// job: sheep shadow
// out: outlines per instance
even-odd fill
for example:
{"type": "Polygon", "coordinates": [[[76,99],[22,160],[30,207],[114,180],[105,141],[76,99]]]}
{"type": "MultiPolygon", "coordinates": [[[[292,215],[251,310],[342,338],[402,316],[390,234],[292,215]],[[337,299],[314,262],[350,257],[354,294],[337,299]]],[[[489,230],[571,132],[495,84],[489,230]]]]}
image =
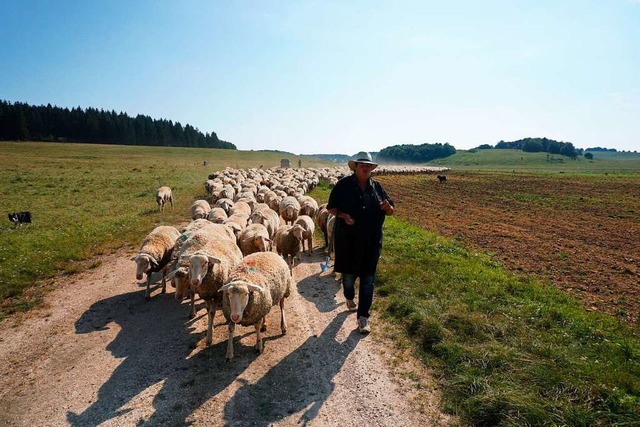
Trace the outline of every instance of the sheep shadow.
{"type": "MultiPolygon", "coordinates": [[[[183,425],[193,405],[185,404],[184,395],[194,383],[201,381],[203,371],[208,374],[206,386],[200,386],[198,401],[203,401],[223,389],[244,369],[238,365],[234,370],[221,368],[226,350],[226,342],[221,342],[199,352],[194,357],[188,358],[205,333],[193,333],[193,322],[188,319],[188,304],[178,305],[172,294],[161,294],[146,302],[143,290],[115,296],[94,303],[75,323],[76,334],[87,334],[107,329],[112,322],[120,327],[119,335],[105,347],[114,357],[122,360],[109,377],[99,388],[96,399],[81,413],[67,412],[67,420],[71,426],[98,425],[130,412],[125,406],[143,391],[163,381],[181,389],[183,393],[168,393],[163,390],[156,395],[153,403],[156,410],[148,423],[160,425],[171,424],[183,425]]],[[[221,319],[219,311],[216,317],[218,327],[221,319]]]]}
{"type": "Polygon", "coordinates": [[[297,412],[306,409],[296,424],[306,424],[316,418],[322,405],[331,395],[335,387],[333,379],[341,369],[349,355],[354,349],[362,337],[356,330],[352,331],[345,342],[341,343],[336,340],[337,334],[349,313],[344,312],[337,315],[328,325],[320,336],[312,336],[293,352],[289,354],[255,384],[245,383],[226,404],[224,412],[224,425],[243,425],[248,421],[255,426],[269,426],[297,412]]]}

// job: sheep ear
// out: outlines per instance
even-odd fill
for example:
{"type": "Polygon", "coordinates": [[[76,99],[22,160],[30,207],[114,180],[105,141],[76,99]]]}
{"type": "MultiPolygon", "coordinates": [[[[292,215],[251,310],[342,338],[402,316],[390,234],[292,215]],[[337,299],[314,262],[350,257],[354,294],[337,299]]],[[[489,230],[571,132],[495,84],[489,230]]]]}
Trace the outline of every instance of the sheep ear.
{"type": "Polygon", "coordinates": [[[131,261],[136,261],[138,257],[138,255],[136,255],[130,258],[131,261]]]}
{"type": "Polygon", "coordinates": [[[247,283],[247,287],[249,291],[261,292],[265,289],[260,286],[253,284],[249,283],[248,285],[247,283]]]}
{"type": "Polygon", "coordinates": [[[165,280],[172,280],[175,276],[177,272],[177,270],[175,270],[169,273],[165,276],[165,280]]]}
{"type": "Polygon", "coordinates": [[[217,291],[222,292],[224,292],[231,288],[232,286],[232,284],[230,283],[225,285],[224,285],[217,291]]]}
{"type": "Polygon", "coordinates": [[[180,257],[181,261],[186,261],[184,260],[190,259],[191,255],[192,254],[182,254],[180,257]]]}
{"type": "Polygon", "coordinates": [[[222,262],[219,258],[212,256],[208,256],[208,262],[212,264],[220,263],[222,262]]]}
{"type": "Polygon", "coordinates": [[[159,264],[157,260],[153,257],[149,255],[149,260],[151,264],[157,267],[159,264]]]}

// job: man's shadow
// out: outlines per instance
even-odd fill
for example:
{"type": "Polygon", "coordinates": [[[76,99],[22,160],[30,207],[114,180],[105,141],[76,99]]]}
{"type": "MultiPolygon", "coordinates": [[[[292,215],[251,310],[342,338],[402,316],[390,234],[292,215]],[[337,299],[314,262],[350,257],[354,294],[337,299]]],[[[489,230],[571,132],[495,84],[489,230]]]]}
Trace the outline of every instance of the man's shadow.
{"type": "MultiPolygon", "coordinates": [[[[197,387],[200,393],[207,392],[197,400],[201,402],[228,386],[243,368],[223,369],[226,341],[201,351],[193,359],[188,357],[205,333],[193,334],[193,321],[188,320],[188,304],[179,305],[172,294],[162,294],[155,296],[148,303],[144,298],[144,290],[115,296],[96,302],[75,322],[76,334],[85,334],[107,329],[112,322],[119,325],[121,329],[116,338],[106,347],[115,358],[124,359],[98,391],[97,399],[80,414],[68,412],[67,419],[71,426],[82,426],[97,425],[126,413],[129,409],[123,409],[131,400],[148,388],[162,381],[171,384],[176,384],[183,389],[201,381],[199,373],[205,371],[215,378],[207,378],[207,385],[197,387]]],[[[161,392],[154,399],[154,405],[163,418],[155,417],[154,421],[159,424],[183,424],[193,405],[186,405],[181,394],[169,394],[161,392]]],[[[221,327],[222,318],[220,311],[216,315],[216,327],[221,327]]]]}
{"type": "Polygon", "coordinates": [[[342,344],[335,339],[349,313],[344,312],[338,314],[319,336],[313,336],[275,366],[255,384],[246,384],[238,390],[225,406],[224,425],[241,425],[243,420],[250,420],[252,426],[269,426],[297,412],[307,408],[297,422],[305,424],[316,418],[321,407],[331,394],[334,388],[333,378],[341,369],[346,359],[362,337],[355,329],[342,344]]]}
{"type": "MultiPolygon", "coordinates": [[[[342,286],[340,281],[336,281],[333,274],[333,268],[331,267],[325,272],[322,271],[317,274],[307,277],[297,282],[298,293],[304,298],[315,305],[319,312],[324,313],[332,312],[339,306],[345,303],[338,303],[336,296],[341,293],[342,286]]],[[[325,260],[326,255],[321,248],[316,248],[312,253],[312,257],[307,258],[305,262],[322,264],[325,260]]]]}

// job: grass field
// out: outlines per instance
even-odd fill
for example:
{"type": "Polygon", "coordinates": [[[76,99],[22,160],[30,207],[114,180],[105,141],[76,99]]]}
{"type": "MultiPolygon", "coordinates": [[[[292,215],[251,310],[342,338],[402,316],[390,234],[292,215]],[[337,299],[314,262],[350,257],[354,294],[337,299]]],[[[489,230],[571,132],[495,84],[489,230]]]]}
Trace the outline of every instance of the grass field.
{"type": "MultiPolygon", "coordinates": [[[[392,185],[409,186],[390,177],[381,177],[399,202],[397,215],[385,222],[385,240],[377,281],[376,310],[404,331],[396,337],[398,345],[410,345],[435,374],[443,392],[445,411],[459,415],[464,423],[475,425],[581,425],[586,426],[637,425],[640,418],[640,344],[636,327],[608,314],[587,311],[581,300],[557,289],[535,273],[511,267],[508,262],[512,249],[500,257],[489,247],[478,247],[458,230],[448,235],[449,224],[460,222],[469,235],[486,223],[489,215],[500,218],[489,204],[493,200],[518,225],[519,209],[557,209],[569,224],[584,209],[597,209],[602,202],[628,211],[615,214],[622,227],[640,207],[629,192],[640,178],[639,169],[611,160],[603,171],[566,168],[559,164],[547,164],[546,156],[508,153],[522,158],[520,164],[494,158],[475,157],[477,164],[464,165],[463,152],[442,165],[452,167],[447,183],[439,187],[432,175],[418,177],[407,191],[418,191],[413,197],[402,193],[392,185]],[[472,204],[475,189],[488,189],[475,203],[487,209],[471,223],[457,220],[455,205],[472,204]],[[418,198],[440,208],[426,224],[415,220],[420,210],[418,198]],[[568,175],[587,172],[595,176],[586,180],[598,194],[580,194],[573,186],[585,183],[568,175]],[[504,184],[528,178],[517,190],[504,184]],[[604,185],[613,179],[632,185],[604,185]],[[532,183],[549,183],[531,188],[532,183]]],[[[71,274],[75,269],[92,267],[77,261],[121,247],[134,248],[154,225],[185,222],[191,202],[202,193],[207,173],[229,166],[242,168],[278,165],[280,153],[253,153],[210,150],[27,143],[1,143],[0,154],[1,201],[6,211],[32,210],[35,224],[15,230],[7,220],[0,229],[0,281],[3,315],[34,305],[48,282],[35,282],[63,269],[71,274]],[[175,209],[158,214],[153,195],[159,185],[171,185],[178,200],[175,209]]],[[[532,234],[553,226],[544,215],[531,217],[532,234]]],[[[327,200],[329,188],[325,185],[311,193],[320,203],[327,200]]],[[[558,251],[557,266],[574,256],[570,251],[558,251]]],[[[606,228],[593,227],[596,237],[606,241],[606,228]]],[[[497,222],[496,228],[510,232],[513,224],[497,222]]],[[[515,238],[505,231],[504,239],[515,238]]]]}
{"type": "Polygon", "coordinates": [[[616,155],[608,153],[594,153],[594,160],[588,160],[583,157],[579,157],[574,160],[569,157],[544,153],[526,153],[520,150],[502,149],[482,149],[476,150],[459,151],[455,154],[443,159],[437,159],[427,164],[434,166],[446,166],[456,170],[481,170],[559,173],[617,173],[637,173],[640,169],[640,154],[626,153],[617,153],[616,155]]]}
{"type": "MultiPolygon", "coordinates": [[[[0,142],[0,204],[3,208],[3,219],[0,226],[0,318],[14,311],[27,309],[40,300],[47,281],[37,282],[50,277],[61,270],[70,273],[87,266],[77,262],[122,246],[136,246],[153,227],[163,224],[176,224],[189,218],[189,208],[194,199],[205,192],[203,185],[209,173],[229,167],[239,168],[278,167],[283,153],[227,150],[75,144],[0,142]],[[160,214],[155,201],[155,190],[164,184],[173,188],[175,207],[160,214]],[[7,212],[32,211],[33,224],[16,230],[7,218],[7,212]]],[[[303,166],[329,165],[320,160],[313,164],[309,158],[303,158],[303,166]]],[[[287,155],[293,166],[299,157],[287,155]]]]}

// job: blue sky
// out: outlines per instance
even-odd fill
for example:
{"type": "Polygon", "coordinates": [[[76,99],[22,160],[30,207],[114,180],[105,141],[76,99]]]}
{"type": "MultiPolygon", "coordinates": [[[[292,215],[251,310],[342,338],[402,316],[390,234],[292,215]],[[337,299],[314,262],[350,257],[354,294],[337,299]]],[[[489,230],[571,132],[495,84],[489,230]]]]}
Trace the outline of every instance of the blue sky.
{"type": "Polygon", "coordinates": [[[203,132],[216,132],[219,138],[234,143],[240,150],[274,149],[300,153],[354,153],[361,150],[376,151],[391,145],[448,142],[459,150],[527,137],[546,137],[574,143],[577,148],[602,147],[640,151],[640,0],[386,1],[66,1],[0,0],[0,99],[65,107],[93,107],[189,123],[203,132]]]}

